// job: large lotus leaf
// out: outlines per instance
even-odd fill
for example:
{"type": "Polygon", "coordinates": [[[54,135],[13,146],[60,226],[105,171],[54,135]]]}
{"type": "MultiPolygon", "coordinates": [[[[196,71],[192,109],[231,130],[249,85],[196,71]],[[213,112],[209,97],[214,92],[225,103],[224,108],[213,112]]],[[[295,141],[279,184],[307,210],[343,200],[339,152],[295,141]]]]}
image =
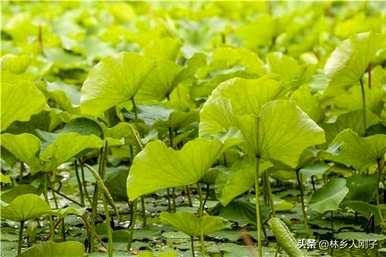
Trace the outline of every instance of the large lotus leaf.
{"type": "Polygon", "coordinates": [[[267,102],[278,97],[281,89],[277,81],[264,77],[257,79],[250,79],[236,78],[228,80],[222,83],[214,90],[209,98],[204,105],[200,113],[200,119],[199,130],[200,136],[206,137],[209,136],[220,136],[226,133],[232,128],[240,129],[246,140],[247,146],[250,152],[255,153],[257,148],[256,142],[257,132],[257,119],[261,107],[267,102]]]}
{"type": "Polygon", "coordinates": [[[47,203],[43,199],[38,196],[34,194],[25,194],[15,198],[10,204],[1,207],[1,217],[7,219],[15,221],[25,221],[31,219],[37,218],[43,215],[48,214],[52,211],[51,210],[47,203]]]}
{"type": "Polygon", "coordinates": [[[293,88],[299,86],[303,75],[303,69],[294,58],[286,55],[284,55],[280,52],[275,52],[267,54],[267,61],[269,69],[272,73],[279,74],[281,83],[285,88],[293,88]]]}
{"type": "Polygon", "coordinates": [[[12,134],[5,133],[0,136],[1,140],[1,146],[3,147],[15,156],[18,160],[23,162],[29,165],[32,171],[34,171],[40,167],[40,164],[38,155],[40,148],[40,140],[35,136],[31,134],[25,133],[16,135],[12,134]]]}
{"type": "Polygon", "coordinates": [[[343,41],[332,53],[326,63],[324,69],[325,74],[330,78],[329,87],[346,87],[358,82],[362,76],[369,64],[374,58],[376,53],[380,48],[383,42],[382,36],[372,33],[361,33],[354,35],[348,39],[343,41]]]}
{"type": "Polygon", "coordinates": [[[150,193],[163,188],[182,186],[197,183],[203,177],[222,151],[222,144],[218,141],[198,138],[188,142],[181,150],[175,150],[166,146],[163,142],[158,140],[151,142],[135,157],[127,179],[127,190],[129,199],[133,200],[144,194],[150,193]]]}
{"type": "MultiPolygon", "coordinates": [[[[217,176],[215,182],[215,186],[216,196],[220,203],[225,206],[229,204],[234,198],[242,194],[251,188],[252,188],[255,182],[256,170],[256,158],[255,158],[236,161],[230,168],[221,169],[217,176]]],[[[269,162],[261,162],[259,165],[259,173],[267,169],[273,165],[269,162]]]]}
{"type": "Polygon", "coordinates": [[[225,220],[219,217],[215,216],[204,215],[201,218],[196,216],[194,213],[186,212],[181,212],[171,213],[163,212],[160,216],[162,222],[172,226],[177,229],[191,236],[200,236],[201,234],[206,235],[216,232],[223,229],[227,228],[225,220]]]}
{"type": "Polygon", "coordinates": [[[166,60],[160,60],[156,59],[155,62],[155,67],[147,77],[141,87],[138,91],[136,98],[138,101],[155,100],[162,100],[169,95],[172,91],[181,81],[182,77],[179,76],[184,69],[184,68],[178,65],[173,62],[166,60]]]}
{"type": "Polygon", "coordinates": [[[5,55],[0,58],[0,61],[1,69],[7,70],[13,73],[19,74],[24,72],[27,69],[29,64],[30,64],[31,60],[29,56],[24,54],[22,55],[5,54],[5,55]]]}
{"type": "Polygon", "coordinates": [[[128,101],[133,98],[153,68],[153,63],[149,59],[134,53],[127,52],[123,52],[114,56],[102,59],[90,72],[81,89],[81,112],[85,114],[97,115],[118,104],[128,101]]]}
{"type": "Polygon", "coordinates": [[[69,241],[61,242],[57,243],[52,241],[48,241],[36,245],[28,249],[18,257],[38,257],[36,256],[43,257],[84,257],[84,247],[82,243],[75,241],[69,241]]]}
{"type": "Polygon", "coordinates": [[[377,206],[373,204],[369,204],[368,201],[348,200],[346,200],[341,203],[341,207],[344,208],[348,208],[354,211],[359,213],[368,219],[370,219],[373,215],[376,224],[382,225],[383,218],[380,215],[379,210],[377,206]]]}
{"type": "Polygon", "coordinates": [[[325,138],[324,131],[298,107],[293,102],[285,100],[275,100],[264,105],[261,110],[259,126],[258,143],[260,156],[265,159],[281,161],[283,163],[293,168],[297,166],[299,158],[304,150],[311,146],[321,144],[325,142],[325,138]]]}
{"type": "Polygon", "coordinates": [[[325,158],[336,162],[351,166],[356,169],[360,171],[364,171],[372,165],[376,164],[379,159],[383,158],[386,152],[386,135],[382,134],[378,134],[366,137],[360,137],[354,132],[350,129],[346,129],[339,133],[335,138],[326,151],[325,158]]]}
{"type": "Polygon", "coordinates": [[[380,118],[372,112],[368,110],[366,112],[366,129],[364,128],[363,117],[363,110],[356,110],[340,115],[334,123],[327,123],[322,125],[326,132],[327,141],[330,142],[334,139],[336,135],[343,130],[349,128],[360,135],[364,135],[367,129],[372,126],[380,122],[380,118]]]}
{"type": "Polygon", "coordinates": [[[46,100],[43,94],[34,84],[34,83],[20,75],[15,75],[10,73],[6,71],[2,71],[1,88],[1,120],[1,131],[5,130],[12,122],[17,121],[27,121],[30,119],[31,115],[36,114],[43,110],[46,106],[46,100]]]}
{"type": "Polygon", "coordinates": [[[310,208],[315,211],[321,213],[328,211],[334,211],[338,209],[340,204],[346,196],[349,191],[346,185],[346,180],[343,178],[333,178],[325,185],[320,189],[315,192],[312,196],[310,202],[310,208]]]}
{"type": "Polygon", "coordinates": [[[54,140],[43,149],[40,154],[40,159],[46,162],[45,169],[48,170],[54,169],[61,164],[69,160],[78,154],[87,149],[94,149],[99,148],[103,146],[102,140],[98,137],[94,135],[81,135],[74,132],[68,133],[60,133],[55,136],[54,140]]]}
{"type": "Polygon", "coordinates": [[[227,69],[225,70],[234,69],[238,67],[242,70],[247,72],[256,74],[260,76],[266,73],[265,69],[264,64],[255,52],[252,51],[245,48],[221,47],[215,49],[212,54],[212,58],[211,67],[215,69],[227,69]]]}
{"type": "Polygon", "coordinates": [[[8,203],[9,203],[15,199],[17,197],[26,194],[33,194],[40,195],[42,190],[41,190],[29,184],[20,184],[12,188],[1,193],[0,198],[1,196],[1,201],[8,203]]]}

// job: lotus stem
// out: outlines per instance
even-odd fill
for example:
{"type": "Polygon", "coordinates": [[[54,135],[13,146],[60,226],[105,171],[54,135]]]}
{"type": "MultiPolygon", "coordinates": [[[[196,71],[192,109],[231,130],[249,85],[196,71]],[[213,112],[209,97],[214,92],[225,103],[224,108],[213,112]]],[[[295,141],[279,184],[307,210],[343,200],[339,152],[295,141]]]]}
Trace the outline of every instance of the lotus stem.
{"type": "Polygon", "coordinates": [[[276,214],[274,204],[272,192],[270,183],[269,178],[269,173],[270,172],[266,171],[264,173],[265,178],[266,186],[268,197],[269,202],[272,213],[272,216],[275,216],[276,214]]]}
{"type": "Polygon", "coordinates": [[[195,257],[194,242],[194,237],[192,236],[190,236],[191,245],[192,257],[195,257]]]}
{"type": "Polygon", "coordinates": [[[366,100],[365,89],[362,79],[360,79],[361,90],[362,100],[363,118],[364,132],[366,136],[367,123],[366,106],[366,100]]]}
{"type": "Polygon", "coordinates": [[[304,195],[304,190],[300,173],[299,169],[297,169],[296,172],[296,174],[298,186],[300,193],[302,210],[303,216],[304,228],[307,236],[311,236],[311,232],[308,225],[308,218],[305,206],[304,195]]]}
{"type": "Polygon", "coordinates": [[[136,121],[138,116],[137,110],[136,101],[135,103],[134,96],[131,100],[133,107],[134,117],[136,121]]]}
{"type": "Polygon", "coordinates": [[[23,177],[24,167],[24,163],[22,162],[20,162],[20,172],[19,179],[19,183],[22,183],[23,181],[23,177]]]}
{"type": "Polygon", "coordinates": [[[176,200],[175,189],[173,186],[172,191],[172,200],[173,208],[173,212],[176,212],[176,200]]]}
{"type": "Polygon", "coordinates": [[[19,233],[18,242],[18,250],[17,252],[19,256],[21,254],[22,242],[23,236],[24,220],[22,221],[20,221],[19,233]]]}
{"type": "Polygon", "coordinates": [[[192,207],[192,201],[191,197],[190,186],[188,185],[185,187],[188,200],[188,206],[192,207]]]}
{"type": "Polygon", "coordinates": [[[131,219],[130,224],[129,235],[127,249],[129,252],[131,249],[132,241],[135,228],[136,218],[137,204],[137,200],[133,200],[130,205],[131,213],[131,219]]]}
{"type": "Polygon", "coordinates": [[[102,195],[102,199],[105,212],[106,218],[105,222],[106,224],[107,233],[108,239],[108,255],[109,257],[113,257],[113,243],[112,230],[110,222],[110,213],[108,204],[104,195],[103,193],[102,195]]]}
{"type": "Polygon", "coordinates": [[[76,177],[79,191],[80,195],[80,201],[82,205],[83,208],[85,203],[84,200],[84,196],[83,192],[82,183],[80,178],[78,166],[78,162],[76,160],[74,161],[75,171],[76,177]]]}
{"type": "MultiPolygon", "coordinates": [[[[199,199],[200,205],[198,211],[199,217],[202,218],[203,214],[204,205],[202,191],[199,183],[197,183],[197,186],[199,195],[199,199]]],[[[200,234],[200,239],[201,255],[202,257],[206,256],[206,251],[205,247],[204,236],[202,232],[200,234]]]]}
{"type": "Polygon", "coordinates": [[[255,195],[256,201],[255,205],[256,209],[256,219],[257,233],[258,253],[258,257],[263,257],[262,237],[262,227],[260,213],[259,190],[259,158],[257,158],[256,161],[256,166],[255,185],[255,195]]]}
{"type": "Polygon", "coordinates": [[[381,182],[381,178],[384,167],[384,161],[385,160],[381,159],[376,163],[378,164],[377,169],[378,167],[377,182],[376,198],[376,202],[378,211],[381,221],[381,226],[382,232],[384,229],[384,222],[383,215],[380,204],[380,200],[379,185],[381,182]]]}
{"type": "Polygon", "coordinates": [[[146,211],[145,202],[145,197],[143,196],[141,196],[141,206],[142,216],[143,222],[142,227],[146,227],[147,223],[146,211]]]}
{"type": "Polygon", "coordinates": [[[84,169],[84,165],[83,161],[80,161],[80,166],[81,174],[83,189],[84,194],[88,201],[91,207],[92,204],[92,201],[89,195],[87,188],[85,176],[84,169]]]}

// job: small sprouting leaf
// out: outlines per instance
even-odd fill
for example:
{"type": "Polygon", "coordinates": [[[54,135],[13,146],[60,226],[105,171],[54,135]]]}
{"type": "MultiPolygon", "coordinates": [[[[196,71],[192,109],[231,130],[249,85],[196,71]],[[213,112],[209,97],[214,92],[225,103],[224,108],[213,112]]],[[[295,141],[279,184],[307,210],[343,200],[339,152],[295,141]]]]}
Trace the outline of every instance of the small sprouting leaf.
{"type": "Polygon", "coordinates": [[[201,234],[206,235],[216,232],[223,229],[227,228],[225,220],[217,216],[213,216],[205,215],[201,217],[197,217],[194,213],[187,212],[183,212],[171,213],[163,212],[160,216],[162,222],[166,224],[170,225],[179,230],[191,236],[200,236],[201,234]]]}
{"type": "Polygon", "coordinates": [[[310,203],[310,208],[315,211],[321,213],[328,211],[334,211],[338,209],[340,204],[346,196],[349,191],[346,185],[346,180],[342,178],[333,178],[324,186],[313,194],[310,203]]]}
{"type": "Polygon", "coordinates": [[[218,141],[198,138],[186,143],[181,150],[177,151],[167,147],[164,143],[158,140],[151,142],[135,157],[127,179],[127,190],[129,199],[133,200],[144,194],[150,193],[163,188],[182,186],[197,183],[205,174],[222,151],[222,144],[218,141]]]}
{"type": "Polygon", "coordinates": [[[25,194],[15,198],[12,202],[7,205],[1,207],[1,214],[2,218],[3,218],[15,221],[25,221],[31,219],[37,218],[43,215],[49,214],[51,212],[51,208],[48,205],[43,199],[38,196],[34,194],[25,194]]]}

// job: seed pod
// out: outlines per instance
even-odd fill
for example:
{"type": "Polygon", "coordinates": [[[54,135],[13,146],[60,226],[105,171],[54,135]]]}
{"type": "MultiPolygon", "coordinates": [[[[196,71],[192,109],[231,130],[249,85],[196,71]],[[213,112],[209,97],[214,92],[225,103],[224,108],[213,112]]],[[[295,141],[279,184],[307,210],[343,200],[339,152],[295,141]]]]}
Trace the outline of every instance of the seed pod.
{"type": "Polygon", "coordinates": [[[284,222],[280,219],[276,217],[272,217],[268,222],[269,226],[271,230],[275,236],[278,243],[285,251],[289,256],[290,257],[305,257],[305,254],[298,248],[296,240],[284,222]]]}

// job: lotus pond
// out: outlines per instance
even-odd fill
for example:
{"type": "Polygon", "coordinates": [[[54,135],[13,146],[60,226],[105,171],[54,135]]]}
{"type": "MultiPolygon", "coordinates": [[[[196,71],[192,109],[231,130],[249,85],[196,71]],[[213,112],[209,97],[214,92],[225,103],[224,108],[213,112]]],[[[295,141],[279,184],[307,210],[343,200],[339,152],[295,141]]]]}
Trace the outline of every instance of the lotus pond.
{"type": "Polygon", "coordinates": [[[385,174],[386,128],[386,3],[381,1],[266,2],[260,1],[147,1],[2,1],[1,20],[1,209],[1,256],[38,257],[127,256],[150,257],[225,257],[386,256],[386,178],[385,174]]]}

